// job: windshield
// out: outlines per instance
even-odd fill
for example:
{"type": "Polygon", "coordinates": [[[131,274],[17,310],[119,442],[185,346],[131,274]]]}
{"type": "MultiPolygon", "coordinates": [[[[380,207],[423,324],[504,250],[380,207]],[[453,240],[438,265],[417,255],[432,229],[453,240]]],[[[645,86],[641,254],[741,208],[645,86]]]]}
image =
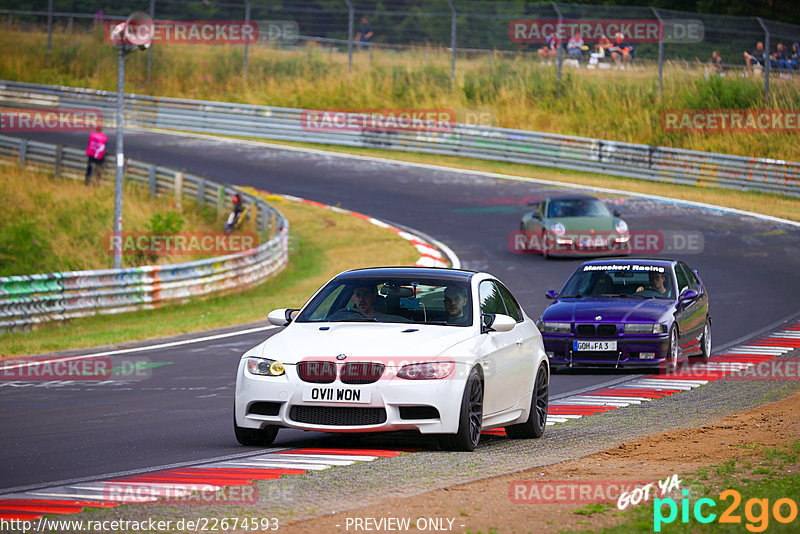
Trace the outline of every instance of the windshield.
{"type": "Polygon", "coordinates": [[[611,215],[604,203],[597,199],[593,198],[576,198],[574,199],[569,199],[551,200],[548,207],[548,218],[575,217],[610,217],[611,215]]]}
{"type": "Polygon", "coordinates": [[[610,265],[586,265],[579,268],[566,283],[558,298],[608,297],[672,299],[674,295],[673,279],[669,268],[656,265],[636,264],[610,265]]]}
{"type": "Polygon", "coordinates": [[[348,278],[331,280],[317,295],[297,318],[296,322],[369,322],[431,324],[457,326],[472,326],[472,304],[468,282],[432,279],[384,278],[348,278]]]}

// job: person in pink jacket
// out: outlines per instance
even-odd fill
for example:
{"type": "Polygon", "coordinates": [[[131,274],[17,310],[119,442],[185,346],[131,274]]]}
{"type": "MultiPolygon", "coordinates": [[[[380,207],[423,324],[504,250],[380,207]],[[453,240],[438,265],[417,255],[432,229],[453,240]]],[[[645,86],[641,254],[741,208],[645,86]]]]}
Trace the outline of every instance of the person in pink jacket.
{"type": "Polygon", "coordinates": [[[107,140],[107,136],[102,133],[102,125],[98,124],[95,131],[90,134],[88,146],[86,152],[88,159],[85,180],[85,184],[89,185],[93,182],[98,184],[102,176],[102,172],[107,140]]]}

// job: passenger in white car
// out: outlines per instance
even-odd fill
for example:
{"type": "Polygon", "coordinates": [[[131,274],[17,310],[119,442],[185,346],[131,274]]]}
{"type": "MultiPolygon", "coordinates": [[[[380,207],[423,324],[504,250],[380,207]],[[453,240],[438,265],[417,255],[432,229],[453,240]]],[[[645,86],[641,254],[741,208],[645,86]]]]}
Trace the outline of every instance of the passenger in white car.
{"type": "Polygon", "coordinates": [[[466,309],[466,305],[468,301],[467,295],[464,288],[453,286],[448,286],[444,293],[444,305],[447,312],[447,322],[456,324],[469,322],[469,315],[466,309]]]}

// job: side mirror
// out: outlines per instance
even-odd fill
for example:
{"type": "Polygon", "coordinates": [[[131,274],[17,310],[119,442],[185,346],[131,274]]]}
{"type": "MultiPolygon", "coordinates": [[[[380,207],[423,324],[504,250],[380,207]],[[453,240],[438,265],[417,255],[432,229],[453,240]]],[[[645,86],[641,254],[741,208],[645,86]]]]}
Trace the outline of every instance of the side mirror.
{"type": "Polygon", "coordinates": [[[548,299],[553,300],[557,299],[559,293],[552,289],[545,291],[545,297],[548,299]]]}
{"type": "Polygon", "coordinates": [[[678,302],[682,302],[694,299],[698,296],[698,292],[696,290],[692,289],[687,289],[683,291],[679,297],[678,302]]]}
{"type": "Polygon", "coordinates": [[[507,332],[513,329],[516,325],[516,323],[512,317],[502,314],[482,314],[482,333],[494,331],[499,332],[507,332]]]}
{"type": "Polygon", "coordinates": [[[613,212],[613,215],[616,217],[621,217],[621,212],[617,209],[616,208],[613,212]]]}
{"type": "Polygon", "coordinates": [[[538,220],[541,221],[542,219],[541,215],[537,212],[531,215],[532,219],[538,220]]]}
{"type": "Polygon", "coordinates": [[[277,309],[268,313],[267,317],[270,324],[277,326],[286,326],[291,323],[299,309],[277,309]]]}

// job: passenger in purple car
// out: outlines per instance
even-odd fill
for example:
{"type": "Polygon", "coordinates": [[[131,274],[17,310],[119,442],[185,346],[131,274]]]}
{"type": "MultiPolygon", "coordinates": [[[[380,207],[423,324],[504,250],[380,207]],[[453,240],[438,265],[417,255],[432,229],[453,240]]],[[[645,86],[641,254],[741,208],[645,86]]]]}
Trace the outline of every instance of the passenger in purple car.
{"type": "Polygon", "coordinates": [[[608,274],[603,273],[598,279],[593,288],[592,293],[593,296],[598,296],[607,295],[615,293],[613,280],[611,278],[608,274]]]}

